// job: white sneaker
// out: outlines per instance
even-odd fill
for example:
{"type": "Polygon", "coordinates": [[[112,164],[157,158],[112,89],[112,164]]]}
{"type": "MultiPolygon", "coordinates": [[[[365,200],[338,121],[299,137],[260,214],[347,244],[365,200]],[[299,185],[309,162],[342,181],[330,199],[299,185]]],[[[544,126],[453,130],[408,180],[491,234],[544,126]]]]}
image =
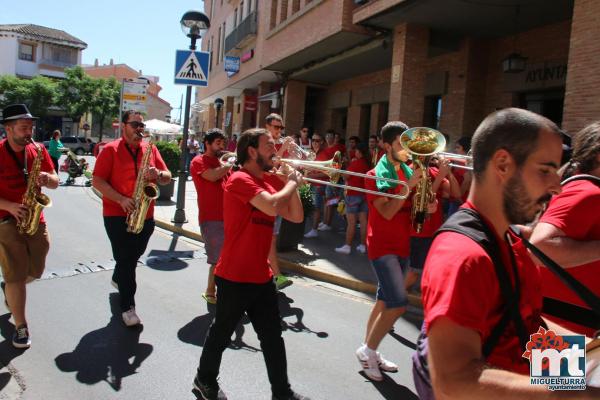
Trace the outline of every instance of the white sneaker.
{"type": "Polygon", "coordinates": [[[351,253],[351,247],[348,245],[346,244],[340,247],[336,248],[335,247],[335,251],[339,253],[345,254],[347,255],[351,253]]]}
{"type": "Polygon", "coordinates": [[[317,229],[319,231],[331,231],[332,229],[332,227],[328,225],[324,224],[320,224],[317,229]]]}
{"type": "Polygon", "coordinates": [[[357,251],[363,254],[366,253],[366,246],[362,244],[361,244],[356,247],[356,249],[357,251]]]}
{"type": "Polygon", "coordinates": [[[397,372],[398,370],[398,365],[390,361],[385,359],[379,352],[376,352],[376,356],[379,368],[383,371],[388,372],[397,372]]]}
{"type": "Polygon", "coordinates": [[[318,231],[319,230],[324,226],[328,226],[322,222],[320,222],[317,227],[318,231]]]}
{"type": "Polygon", "coordinates": [[[306,238],[313,238],[318,237],[318,233],[317,230],[313,229],[312,229],[303,236],[306,238]]]}
{"type": "Polygon", "coordinates": [[[363,369],[363,371],[368,378],[374,381],[382,381],[383,377],[379,368],[377,356],[377,353],[372,350],[368,356],[368,351],[367,346],[363,345],[356,350],[356,354],[357,358],[363,369]]]}
{"type": "Polygon", "coordinates": [[[128,311],[122,313],[123,322],[124,322],[126,326],[131,327],[137,325],[141,323],[141,321],[137,314],[136,315],[135,307],[131,307],[128,311]]]}

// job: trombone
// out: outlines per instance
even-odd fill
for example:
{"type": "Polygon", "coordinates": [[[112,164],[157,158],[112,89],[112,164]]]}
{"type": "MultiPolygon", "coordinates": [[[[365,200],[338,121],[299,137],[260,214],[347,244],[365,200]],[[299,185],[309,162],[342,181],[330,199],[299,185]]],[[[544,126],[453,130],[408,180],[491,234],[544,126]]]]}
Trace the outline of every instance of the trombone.
{"type": "MultiPolygon", "coordinates": [[[[273,157],[273,161],[283,163],[297,170],[301,168],[305,171],[311,170],[324,172],[330,179],[329,181],[307,177],[303,177],[304,181],[311,183],[319,184],[375,195],[404,200],[410,195],[410,188],[406,182],[399,180],[374,176],[356,172],[341,169],[342,161],[342,155],[338,150],[330,160],[324,161],[313,161],[285,158],[273,157]],[[385,181],[397,184],[403,187],[402,193],[396,194],[376,191],[363,188],[340,184],[338,182],[341,175],[355,176],[369,179],[385,181]]],[[[236,157],[235,153],[228,152],[223,154],[220,158],[221,163],[230,163],[235,162],[236,157]]]]}

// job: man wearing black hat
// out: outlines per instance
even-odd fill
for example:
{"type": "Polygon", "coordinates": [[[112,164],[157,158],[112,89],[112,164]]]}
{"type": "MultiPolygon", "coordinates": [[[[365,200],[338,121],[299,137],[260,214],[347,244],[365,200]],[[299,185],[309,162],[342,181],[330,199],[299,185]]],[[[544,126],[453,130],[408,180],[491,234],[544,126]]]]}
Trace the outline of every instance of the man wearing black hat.
{"type": "MultiPolygon", "coordinates": [[[[45,267],[45,261],[49,248],[49,239],[44,217],[42,212],[37,231],[32,235],[20,234],[17,228],[17,223],[27,216],[27,207],[21,203],[23,196],[26,191],[31,169],[37,154],[38,145],[32,142],[34,118],[24,104],[8,105],[4,110],[1,121],[7,133],[7,138],[0,141],[0,264],[4,281],[1,286],[5,296],[5,303],[12,313],[16,329],[13,335],[12,344],[18,348],[28,348],[31,342],[25,314],[26,290],[25,286],[27,282],[41,277],[45,267]]],[[[32,177],[39,187],[54,189],[58,186],[58,177],[48,153],[42,145],[42,159],[40,171],[37,177],[32,177]]]]}

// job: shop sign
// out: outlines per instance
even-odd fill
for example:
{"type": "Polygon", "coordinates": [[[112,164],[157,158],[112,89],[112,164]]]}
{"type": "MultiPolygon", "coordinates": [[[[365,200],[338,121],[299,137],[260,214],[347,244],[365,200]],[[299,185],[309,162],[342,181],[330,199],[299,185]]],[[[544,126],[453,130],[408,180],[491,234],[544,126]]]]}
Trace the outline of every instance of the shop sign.
{"type": "Polygon", "coordinates": [[[242,63],[244,63],[250,60],[254,57],[254,49],[251,49],[251,50],[243,54],[242,55],[240,58],[242,63]]]}
{"type": "Polygon", "coordinates": [[[245,95],[244,98],[244,111],[248,111],[253,112],[257,110],[257,96],[249,95],[245,95]]]}
{"type": "Polygon", "coordinates": [[[503,74],[503,80],[505,91],[525,91],[549,88],[562,87],[566,85],[567,65],[566,61],[548,61],[543,63],[528,64],[526,69],[522,72],[513,74],[503,74]]]}
{"type": "Polygon", "coordinates": [[[228,77],[230,77],[234,75],[239,72],[240,68],[240,57],[226,56],[225,59],[224,65],[224,69],[227,73],[228,77]]]}

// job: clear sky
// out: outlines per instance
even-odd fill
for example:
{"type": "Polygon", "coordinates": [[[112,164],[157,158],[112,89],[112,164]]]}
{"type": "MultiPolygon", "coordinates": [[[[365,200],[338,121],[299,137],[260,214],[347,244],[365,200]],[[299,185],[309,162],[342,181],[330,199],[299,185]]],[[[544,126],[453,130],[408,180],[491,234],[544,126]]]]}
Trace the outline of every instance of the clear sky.
{"type": "MultiPolygon", "coordinates": [[[[117,63],[125,63],[137,70],[142,70],[143,74],[159,76],[159,83],[163,88],[159,95],[171,104],[174,109],[180,106],[181,96],[185,94],[185,86],[173,84],[175,55],[175,49],[189,49],[190,41],[181,30],[179,22],[185,12],[192,9],[202,11],[204,7],[204,0],[145,0],[141,1],[123,0],[19,0],[0,0],[0,24],[12,24],[31,23],[57,29],[63,30],[87,43],[88,47],[83,52],[82,63],[93,64],[95,59],[99,59],[99,65],[108,64],[111,58],[117,63]]],[[[173,110],[173,117],[178,118],[179,110],[173,110]]]]}

